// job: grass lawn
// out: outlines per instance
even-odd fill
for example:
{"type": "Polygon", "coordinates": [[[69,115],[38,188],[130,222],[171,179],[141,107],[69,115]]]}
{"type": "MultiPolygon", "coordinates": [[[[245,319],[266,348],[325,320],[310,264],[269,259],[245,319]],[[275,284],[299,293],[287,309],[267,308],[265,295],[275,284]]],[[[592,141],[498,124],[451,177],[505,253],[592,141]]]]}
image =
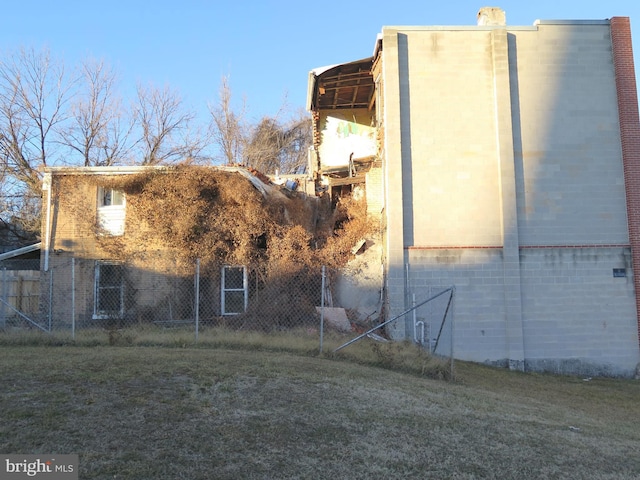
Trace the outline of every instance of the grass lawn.
{"type": "Polygon", "coordinates": [[[43,454],[80,454],[80,479],[366,479],[485,478],[508,479],[640,479],[640,382],[631,380],[589,379],[516,373],[457,362],[455,382],[427,378],[418,371],[398,371],[336,355],[316,356],[251,349],[94,346],[43,346],[3,345],[0,372],[0,453],[43,454]]]}

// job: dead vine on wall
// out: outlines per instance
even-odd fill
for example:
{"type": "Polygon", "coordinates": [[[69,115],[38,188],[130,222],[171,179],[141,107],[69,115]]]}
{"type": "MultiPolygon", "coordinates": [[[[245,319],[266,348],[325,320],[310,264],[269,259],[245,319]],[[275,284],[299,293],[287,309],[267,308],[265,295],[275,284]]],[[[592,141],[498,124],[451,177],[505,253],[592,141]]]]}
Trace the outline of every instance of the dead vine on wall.
{"type": "MultiPolygon", "coordinates": [[[[143,173],[123,175],[71,175],[58,177],[56,201],[74,217],[86,251],[95,250],[97,256],[132,263],[143,263],[149,268],[161,269],[162,257],[168,252],[177,262],[177,273],[185,275],[193,269],[195,259],[200,259],[202,272],[218,272],[223,264],[251,265],[259,274],[259,279],[265,288],[280,290],[276,302],[271,295],[261,295],[270,306],[287,303],[288,299],[298,298],[298,304],[316,305],[317,299],[302,301],[296,290],[306,290],[310,276],[317,280],[321,267],[340,268],[353,256],[353,247],[372,230],[364,201],[345,197],[332,209],[330,202],[295,194],[286,194],[277,186],[268,184],[265,196],[244,176],[236,172],[206,167],[183,166],[164,169],[151,169],[143,173]],[[126,216],[125,235],[118,237],[106,235],[98,227],[96,211],[97,187],[120,189],[126,193],[126,216]]],[[[266,306],[254,303],[253,310],[266,306]]]]}

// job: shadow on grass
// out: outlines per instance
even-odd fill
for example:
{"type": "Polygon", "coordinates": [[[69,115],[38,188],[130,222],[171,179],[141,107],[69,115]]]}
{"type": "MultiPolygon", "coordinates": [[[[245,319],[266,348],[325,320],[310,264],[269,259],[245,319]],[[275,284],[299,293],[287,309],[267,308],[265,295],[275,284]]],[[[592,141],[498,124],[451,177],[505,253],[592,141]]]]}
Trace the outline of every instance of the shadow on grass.
{"type": "Polygon", "coordinates": [[[324,335],[321,353],[318,331],[305,328],[267,333],[249,330],[236,330],[217,327],[203,329],[196,340],[193,328],[181,327],[169,329],[146,326],[123,329],[81,329],[73,335],[68,332],[51,334],[39,331],[0,331],[0,346],[71,346],[86,347],[103,346],[138,347],[202,348],[283,352],[303,356],[316,357],[349,362],[441,380],[455,380],[452,359],[433,356],[419,346],[409,342],[383,342],[366,337],[338,352],[333,351],[353,336],[330,331],[324,335]]]}

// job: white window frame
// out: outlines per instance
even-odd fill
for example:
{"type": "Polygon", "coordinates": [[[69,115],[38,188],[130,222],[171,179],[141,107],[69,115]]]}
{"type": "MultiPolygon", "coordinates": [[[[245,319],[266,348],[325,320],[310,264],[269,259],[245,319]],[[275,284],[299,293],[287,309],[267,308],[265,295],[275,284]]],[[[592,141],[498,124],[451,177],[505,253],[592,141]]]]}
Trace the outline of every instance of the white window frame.
{"type": "Polygon", "coordinates": [[[111,188],[98,187],[97,197],[97,208],[98,224],[104,233],[115,236],[120,236],[124,234],[126,211],[126,197],[123,191],[111,188]]]}
{"type": "Polygon", "coordinates": [[[125,193],[121,190],[110,188],[99,187],[99,207],[120,207],[125,205],[125,193]]]}
{"type": "Polygon", "coordinates": [[[121,262],[111,261],[97,261],[95,265],[94,282],[94,308],[93,319],[102,319],[123,318],[124,314],[124,266],[121,262]],[[121,274],[120,285],[101,285],[100,281],[101,269],[105,265],[116,266],[120,266],[122,271],[121,274]],[[101,292],[108,289],[116,291],[119,295],[119,308],[112,310],[99,310],[101,292]]]}
{"type": "Polygon", "coordinates": [[[248,279],[246,266],[240,265],[224,265],[221,270],[221,314],[224,316],[237,315],[246,311],[248,304],[248,279]],[[233,294],[241,291],[243,295],[243,312],[235,311],[228,311],[227,297],[227,294],[233,294]],[[227,286],[227,271],[242,269],[242,286],[227,286]]]}

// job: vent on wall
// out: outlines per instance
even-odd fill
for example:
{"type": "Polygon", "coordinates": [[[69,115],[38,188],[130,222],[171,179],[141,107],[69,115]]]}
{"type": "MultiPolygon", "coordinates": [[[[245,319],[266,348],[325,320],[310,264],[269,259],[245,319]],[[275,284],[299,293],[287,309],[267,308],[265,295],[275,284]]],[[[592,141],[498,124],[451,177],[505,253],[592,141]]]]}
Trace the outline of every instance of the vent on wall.
{"type": "Polygon", "coordinates": [[[614,268],[613,271],[613,277],[616,278],[622,278],[626,277],[626,269],[624,268],[614,268]]]}

